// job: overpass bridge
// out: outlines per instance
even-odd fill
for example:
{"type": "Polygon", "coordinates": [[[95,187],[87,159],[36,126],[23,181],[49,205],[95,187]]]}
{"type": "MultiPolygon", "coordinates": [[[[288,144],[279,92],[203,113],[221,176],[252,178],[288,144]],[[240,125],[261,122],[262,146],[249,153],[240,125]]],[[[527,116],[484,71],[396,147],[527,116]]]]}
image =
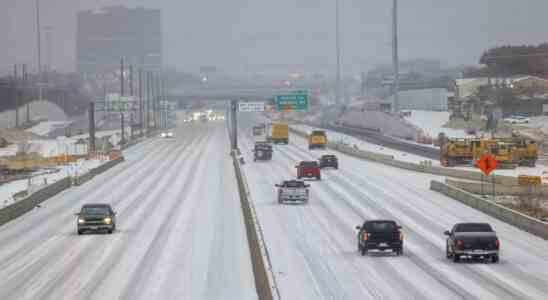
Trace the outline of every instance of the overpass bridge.
{"type": "Polygon", "coordinates": [[[242,86],[213,86],[203,85],[201,86],[195,86],[172,89],[168,90],[168,99],[182,104],[190,102],[211,101],[226,101],[230,100],[253,101],[259,101],[268,99],[276,95],[295,92],[297,90],[305,90],[312,91],[320,88],[320,85],[311,85],[292,87],[268,85],[242,86]]]}

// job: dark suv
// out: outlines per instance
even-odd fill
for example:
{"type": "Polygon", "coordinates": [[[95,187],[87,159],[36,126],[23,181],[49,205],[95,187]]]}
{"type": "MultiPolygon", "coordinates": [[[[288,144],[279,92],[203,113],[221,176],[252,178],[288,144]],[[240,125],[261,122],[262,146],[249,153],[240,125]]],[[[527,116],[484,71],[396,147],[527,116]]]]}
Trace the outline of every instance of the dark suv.
{"type": "Polygon", "coordinates": [[[319,161],[320,168],[326,168],[330,167],[333,168],[338,169],[338,160],[336,156],[334,155],[322,155],[319,161]]]}
{"type": "Polygon", "coordinates": [[[86,204],[82,206],[80,213],[75,214],[78,216],[77,225],[77,231],[79,235],[87,231],[107,231],[109,234],[116,230],[116,213],[114,212],[109,204],[86,204]]]}
{"type": "Polygon", "coordinates": [[[273,149],[271,144],[263,142],[257,142],[255,145],[253,150],[254,154],[254,161],[260,160],[262,161],[271,160],[272,158],[273,149]]]}
{"type": "Polygon", "coordinates": [[[373,220],[369,221],[366,221],[363,225],[355,227],[358,231],[357,237],[358,241],[358,249],[363,257],[370,250],[381,250],[379,251],[391,250],[397,254],[395,255],[403,255],[403,234],[400,227],[395,221],[389,220],[373,220]]]}

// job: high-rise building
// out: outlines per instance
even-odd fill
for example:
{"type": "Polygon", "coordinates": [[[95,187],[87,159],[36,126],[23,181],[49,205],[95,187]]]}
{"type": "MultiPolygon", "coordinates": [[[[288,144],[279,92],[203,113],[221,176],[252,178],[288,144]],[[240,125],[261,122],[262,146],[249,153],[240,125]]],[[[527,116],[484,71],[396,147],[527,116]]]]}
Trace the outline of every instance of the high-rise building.
{"type": "Polygon", "coordinates": [[[101,74],[113,72],[119,68],[120,60],[123,56],[126,63],[141,66],[150,69],[158,69],[162,64],[162,30],[161,11],[157,9],[151,9],[139,8],[131,9],[121,6],[114,6],[96,10],[78,11],[77,22],[77,68],[80,73],[87,74],[101,74]]]}

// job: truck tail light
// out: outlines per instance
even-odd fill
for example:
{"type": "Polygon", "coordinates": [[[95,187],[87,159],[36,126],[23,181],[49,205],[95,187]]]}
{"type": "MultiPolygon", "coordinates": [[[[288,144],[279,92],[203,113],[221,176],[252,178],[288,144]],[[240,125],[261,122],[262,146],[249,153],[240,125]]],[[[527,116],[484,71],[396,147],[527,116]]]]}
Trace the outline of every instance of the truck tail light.
{"type": "Polygon", "coordinates": [[[495,244],[496,249],[499,249],[500,247],[500,243],[499,239],[496,239],[495,244]]]}
{"type": "Polygon", "coordinates": [[[362,239],[365,241],[369,240],[368,239],[368,233],[365,231],[363,231],[362,235],[362,239]]]}
{"type": "Polygon", "coordinates": [[[402,231],[399,232],[399,237],[402,242],[404,239],[404,235],[402,231]]]}
{"type": "Polygon", "coordinates": [[[464,247],[464,241],[462,240],[457,240],[456,243],[456,245],[458,249],[463,249],[464,247]]]}

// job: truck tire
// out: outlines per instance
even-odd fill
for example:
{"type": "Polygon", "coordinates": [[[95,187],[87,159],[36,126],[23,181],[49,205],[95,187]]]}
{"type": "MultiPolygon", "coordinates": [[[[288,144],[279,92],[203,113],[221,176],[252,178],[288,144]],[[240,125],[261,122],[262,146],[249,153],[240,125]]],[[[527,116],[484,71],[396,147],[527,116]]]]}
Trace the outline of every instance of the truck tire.
{"type": "Polygon", "coordinates": [[[452,257],[451,253],[449,252],[449,248],[447,244],[446,246],[446,258],[449,259],[452,257]]]}
{"type": "Polygon", "coordinates": [[[499,261],[499,256],[497,255],[493,255],[491,258],[491,262],[494,263],[498,263],[499,261]]]}
{"type": "Polygon", "coordinates": [[[453,252],[452,257],[454,263],[458,263],[460,260],[460,256],[458,254],[454,253],[453,252]]]}
{"type": "Polygon", "coordinates": [[[368,250],[366,246],[362,246],[361,251],[361,255],[364,256],[368,253],[368,250]]]}
{"type": "Polygon", "coordinates": [[[83,231],[81,230],[77,230],[77,234],[80,235],[84,234],[83,233],[83,231]]]}
{"type": "Polygon", "coordinates": [[[321,180],[321,175],[319,175],[317,176],[316,177],[317,180],[321,180]]]}

